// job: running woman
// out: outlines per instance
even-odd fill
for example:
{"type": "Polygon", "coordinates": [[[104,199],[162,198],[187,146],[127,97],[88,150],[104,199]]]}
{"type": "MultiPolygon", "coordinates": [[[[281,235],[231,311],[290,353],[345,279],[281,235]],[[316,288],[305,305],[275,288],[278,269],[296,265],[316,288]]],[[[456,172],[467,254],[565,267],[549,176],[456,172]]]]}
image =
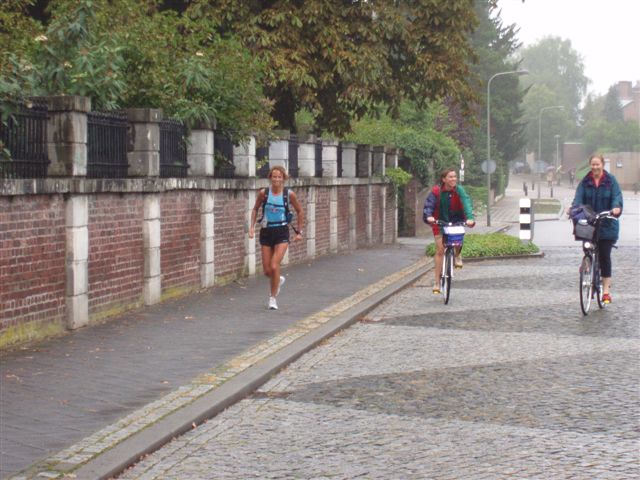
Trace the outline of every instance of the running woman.
{"type": "Polygon", "coordinates": [[[288,176],[285,169],[280,166],[275,166],[270,169],[268,176],[271,182],[271,187],[259,191],[251,216],[251,221],[249,229],[249,238],[254,238],[256,221],[259,209],[263,206],[263,216],[259,239],[261,247],[263,271],[265,275],[270,278],[270,295],[268,303],[268,309],[278,310],[276,298],[285,281],[284,277],[280,275],[281,268],[280,264],[287,250],[290,240],[289,224],[291,220],[288,208],[291,204],[296,211],[298,229],[294,228],[295,233],[294,241],[303,240],[304,212],[294,192],[284,187],[284,183],[288,176]]]}

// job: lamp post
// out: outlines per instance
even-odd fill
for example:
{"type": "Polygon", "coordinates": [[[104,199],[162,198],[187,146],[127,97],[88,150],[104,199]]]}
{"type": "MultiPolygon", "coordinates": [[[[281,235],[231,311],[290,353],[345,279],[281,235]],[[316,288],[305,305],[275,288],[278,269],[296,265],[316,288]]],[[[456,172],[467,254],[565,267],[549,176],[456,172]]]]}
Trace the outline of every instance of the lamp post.
{"type": "Polygon", "coordinates": [[[560,105],[555,105],[557,106],[552,106],[542,107],[539,112],[539,125],[538,152],[538,156],[537,160],[540,161],[542,156],[541,153],[541,120],[543,111],[547,110],[556,109],[564,109],[564,106],[560,105]]]}
{"type": "Polygon", "coordinates": [[[556,134],[555,136],[556,142],[556,160],[555,164],[556,170],[557,171],[560,166],[559,149],[559,141],[560,135],[556,134]]]}
{"type": "Polygon", "coordinates": [[[513,70],[511,71],[506,71],[497,73],[490,77],[487,84],[487,173],[487,212],[486,216],[487,220],[487,226],[491,226],[490,206],[491,194],[491,172],[490,174],[491,152],[490,127],[490,91],[491,81],[498,76],[512,74],[521,75],[525,75],[529,73],[527,70],[513,70]]]}

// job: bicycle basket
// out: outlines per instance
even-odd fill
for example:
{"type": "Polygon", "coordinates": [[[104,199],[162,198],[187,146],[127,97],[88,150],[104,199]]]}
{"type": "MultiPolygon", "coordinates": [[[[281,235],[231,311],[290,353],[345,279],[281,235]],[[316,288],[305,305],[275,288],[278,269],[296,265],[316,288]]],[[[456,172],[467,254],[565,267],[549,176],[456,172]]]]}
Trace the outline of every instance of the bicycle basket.
{"type": "Polygon", "coordinates": [[[444,240],[445,246],[458,246],[462,245],[464,237],[465,231],[464,226],[443,226],[444,240]]]}
{"type": "Polygon", "coordinates": [[[589,224],[584,220],[580,220],[575,224],[574,233],[575,240],[586,241],[593,241],[595,233],[595,226],[589,224]]]}

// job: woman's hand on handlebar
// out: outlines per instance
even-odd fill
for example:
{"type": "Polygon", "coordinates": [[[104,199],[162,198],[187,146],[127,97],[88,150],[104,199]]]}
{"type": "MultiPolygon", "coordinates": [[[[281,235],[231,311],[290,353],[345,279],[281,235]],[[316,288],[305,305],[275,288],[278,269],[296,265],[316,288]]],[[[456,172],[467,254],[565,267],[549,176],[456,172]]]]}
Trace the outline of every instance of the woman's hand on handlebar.
{"type": "Polygon", "coordinates": [[[617,207],[616,207],[611,210],[611,215],[615,216],[613,217],[618,217],[621,213],[621,208],[617,207]]]}
{"type": "Polygon", "coordinates": [[[473,228],[474,227],[476,223],[475,220],[467,219],[469,220],[466,220],[465,224],[471,228],[473,228]]]}
{"type": "Polygon", "coordinates": [[[434,218],[436,217],[430,216],[428,217],[427,218],[427,222],[428,224],[432,224],[435,223],[436,219],[434,218]]]}

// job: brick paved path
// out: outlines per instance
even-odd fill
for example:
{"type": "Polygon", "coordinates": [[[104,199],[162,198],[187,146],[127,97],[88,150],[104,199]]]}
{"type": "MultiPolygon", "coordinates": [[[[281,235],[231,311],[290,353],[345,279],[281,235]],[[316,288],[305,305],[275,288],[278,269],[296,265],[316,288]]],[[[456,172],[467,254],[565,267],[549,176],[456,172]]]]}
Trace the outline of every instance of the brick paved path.
{"type": "Polygon", "coordinates": [[[578,248],[550,248],[545,258],[513,261],[468,263],[456,279],[448,307],[430,293],[431,275],[382,304],[362,322],[338,335],[300,359],[250,397],[155,453],[122,475],[122,479],[377,478],[491,479],[495,478],[618,479],[640,477],[639,326],[637,315],[640,306],[639,247],[630,247],[616,257],[615,304],[584,319],[579,310],[577,284],[578,248]]]}

